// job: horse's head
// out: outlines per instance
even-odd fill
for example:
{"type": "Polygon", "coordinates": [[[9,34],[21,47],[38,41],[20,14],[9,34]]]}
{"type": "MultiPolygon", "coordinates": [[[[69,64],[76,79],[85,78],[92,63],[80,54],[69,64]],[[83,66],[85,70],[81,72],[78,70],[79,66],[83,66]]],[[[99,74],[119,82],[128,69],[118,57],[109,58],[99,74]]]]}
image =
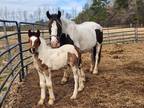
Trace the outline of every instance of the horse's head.
{"type": "Polygon", "coordinates": [[[38,29],[37,32],[31,32],[31,30],[29,30],[28,33],[30,46],[30,52],[34,54],[37,53],[37,50],[41,43],[40,38],[39,39],[40,35],[40,31],[38,29]]]}
{"type": "Polygon", "coordinates": [[[62,33],[62,23],[60,17],[61,19],[61,13],[62,12],[58,11],[58,14],[50,14],[48,10],[46,13],[46,14],[49,20],[48,23],[50,37],[51,43],[51,47],[55,48],[60,46],[60,44],[59,40],[62,33]]]}

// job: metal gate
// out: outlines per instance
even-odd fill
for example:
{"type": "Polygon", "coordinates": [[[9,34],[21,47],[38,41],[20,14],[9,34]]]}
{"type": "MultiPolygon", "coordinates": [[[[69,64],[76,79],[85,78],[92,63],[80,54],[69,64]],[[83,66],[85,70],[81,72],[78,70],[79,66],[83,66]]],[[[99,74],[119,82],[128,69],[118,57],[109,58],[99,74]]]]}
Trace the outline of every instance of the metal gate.
{"type": "Polygon", "coordinates": [[[30,29],[34,30],[39,29],[41,30],[42,36],[43,36],[47,37],[48,32],[47,25],[42,24],[30,23],[22,22],[18,23],[17,21],[14,21],[0,20],[0,106],[2,106],[2,104],[8,93],[9,92],[12,85],[15,80],[22,81],[25,77],[27,75],[28,69],[30,64],[32,64],[31,56],[29,55],[28,48],[28,40],[27,31],[30,29]]]}

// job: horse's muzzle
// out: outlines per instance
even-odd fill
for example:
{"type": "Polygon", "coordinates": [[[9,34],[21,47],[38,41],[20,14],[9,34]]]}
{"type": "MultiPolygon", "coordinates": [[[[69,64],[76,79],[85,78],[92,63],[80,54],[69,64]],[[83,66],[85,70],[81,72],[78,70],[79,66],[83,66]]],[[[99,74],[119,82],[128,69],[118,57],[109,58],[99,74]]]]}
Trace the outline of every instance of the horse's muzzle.
{"type": "Polygon", "coordinates": [[[58,42],[54,43],[51,43],[51,47],[53,48],[57,48],[60,47],[60,43],[58,42]]]}

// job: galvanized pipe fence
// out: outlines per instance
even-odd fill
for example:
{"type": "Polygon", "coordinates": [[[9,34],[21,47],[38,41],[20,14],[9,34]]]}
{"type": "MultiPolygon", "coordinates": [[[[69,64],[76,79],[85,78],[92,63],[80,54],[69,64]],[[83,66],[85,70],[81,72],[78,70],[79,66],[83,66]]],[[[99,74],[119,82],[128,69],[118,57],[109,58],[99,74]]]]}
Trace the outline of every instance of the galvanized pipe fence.
{"type": "MultiPolygon", "coordinates": [[[[18,23],[17,21],[14,21],[0,20],[0,106],[2,106],[2,104],[10,90],[11,86],[12,86],[13,82],[17,80],[18,82],[23,80],[26,77],[28,70],[29,72],[30,64],[32,64],[32,60],[28,50],[29,50],[28,43],[28,37],[27,32],[29,29],[33,30],[40,29],[41,33],[44,38],[48,38],[48,29],[47,25],[41,24],[32,23],[22,22],[18,23]]],[[[140,41],[144,41],[144,28],[136,28],[138,27],[130,28],[122,28],[117,27],[113,28],[104,28],[104,44],[123,43],[136,42],[140,41]]]]}

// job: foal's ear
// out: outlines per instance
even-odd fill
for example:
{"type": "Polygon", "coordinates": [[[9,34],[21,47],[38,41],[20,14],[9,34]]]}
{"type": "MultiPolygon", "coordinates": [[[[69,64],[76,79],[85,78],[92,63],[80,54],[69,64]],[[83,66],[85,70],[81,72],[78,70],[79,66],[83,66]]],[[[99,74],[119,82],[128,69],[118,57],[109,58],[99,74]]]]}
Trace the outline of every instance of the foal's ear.
{"type": "Polygon", "coordinates": [[[61,16],[61,11],[58,10],[58,18],[62,17],[61,16]]]}
{"type": "Polygon", "coordinates": [[[40,38],[40,31],[38,29],[36,34],[38,38],[39,36],[40,38]]]}
{"type": "Polygon", "coordinates": [[[51,19],[51,16],[48,10],[46,13],[46,14],[49,19],[51,19]]]}
{"type": "Polygon", "coordinates": [[[31,30],[28,30],[28,36],[31,37],[31,30]]]}

